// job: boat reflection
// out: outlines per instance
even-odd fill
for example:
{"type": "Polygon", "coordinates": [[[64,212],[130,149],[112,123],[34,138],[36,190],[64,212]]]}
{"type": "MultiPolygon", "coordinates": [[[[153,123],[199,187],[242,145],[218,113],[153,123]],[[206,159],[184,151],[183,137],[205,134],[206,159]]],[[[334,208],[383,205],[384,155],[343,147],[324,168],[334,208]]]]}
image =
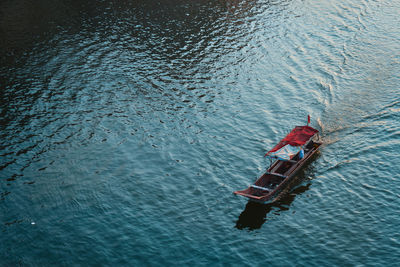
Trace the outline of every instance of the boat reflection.
{"type": "MultiPolygon", "coordinates": [[[[310,189],[311,183],[311,178],[307,177],[314,177],[314,165],[312,164],[300,171],[296,178],[288,187],[289,192],[282,192],[280,198],[276,201],[272,203],[267,204],[263,204],[251,201],[248,202],[243,212],[240,214],[235,227],[239,229],[245,229],[252,230],[259,229],[267,220],[267,214],[272,211],[276,214],[280,214],[280,212],[289,210],[290,205],[293,202],[297,195],[303,194],[305,192],[310,189]]],[[[318,158],[319,152],[314,159],[318,158]]]]}
{"type": "Polygon", "coordinates": [[[283,211],[289,210],[289,207],[294,200],[296,196],[303,193],[309,189],[311,182],[306,185],[302,185],[296,188],[291,192],[283,197],[279,200],[273,203],[269,204],[263,204],[251,201],[248,202],[246,206],[244,211],[240,215],[238,220],[236,223],[236,228],[240,229],[244,229],[253,230],[261,228],[261,227],[267,219],[267,214],[272,211],[279,214],[282,210],[283,211]]]}

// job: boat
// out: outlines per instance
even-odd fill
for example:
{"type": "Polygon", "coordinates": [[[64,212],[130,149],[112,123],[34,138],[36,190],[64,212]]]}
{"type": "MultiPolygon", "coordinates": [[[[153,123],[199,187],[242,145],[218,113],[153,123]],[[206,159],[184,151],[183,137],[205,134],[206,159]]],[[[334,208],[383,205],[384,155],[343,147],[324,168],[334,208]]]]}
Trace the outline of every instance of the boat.
{"type": "Polygon", "coordinates": [[[264,155],[271,159],[269,168],[254,183],[244,190],[235,191],[234,194],[243,196],[248,198],[252,201],[264,203],[271,203],[279,199],[281,195],[288,191],[297,173],[313,156],[318,150],[323,143],[319,140],[319,131],[308,125],[310,122],[310,118],[308,115],[308,123],[304,126],[297,126],[273,148],[264,155]]]}

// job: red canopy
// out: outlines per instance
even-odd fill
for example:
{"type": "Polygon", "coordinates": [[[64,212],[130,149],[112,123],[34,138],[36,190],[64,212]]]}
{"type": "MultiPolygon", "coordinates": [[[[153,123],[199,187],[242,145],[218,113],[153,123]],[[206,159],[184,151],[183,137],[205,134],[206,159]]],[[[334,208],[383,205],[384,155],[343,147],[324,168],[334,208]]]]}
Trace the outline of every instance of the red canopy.
{"type": "Polygon", "coordinates": [[[319,131],[309,126],[296,126],[289,134],[278,143],[275,147],[265,154],[266,157],[269,153],[275,152],[281,148],[288,144],[292,146],[299,146],[303,145],[313,136],[317,133],[319,132],[319,131]]]}

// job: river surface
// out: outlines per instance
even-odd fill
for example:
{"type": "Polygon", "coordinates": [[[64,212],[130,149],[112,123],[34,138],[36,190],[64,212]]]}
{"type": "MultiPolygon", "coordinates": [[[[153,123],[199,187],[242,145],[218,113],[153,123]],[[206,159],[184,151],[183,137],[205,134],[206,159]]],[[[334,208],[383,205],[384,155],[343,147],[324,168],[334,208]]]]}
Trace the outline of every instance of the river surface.
{"type": "Polygon", "coordinates": [[[264,0],[118,1],[4,0],[0,5],[0,266],[72,266],[76,265],[135,266],[263,266],[387,266],[399,261],[400,250],[400,1],[319,0],[269,1],[264,0]],[[262,156],[296,125],[305,125],[309,113],[312,118],[311,125],[320,130],[324,144],[318,155],[299,175],[297,185],[276,204],[257,205],[231,193],[249,186],[264,171],[269,161],[262,156]]]}

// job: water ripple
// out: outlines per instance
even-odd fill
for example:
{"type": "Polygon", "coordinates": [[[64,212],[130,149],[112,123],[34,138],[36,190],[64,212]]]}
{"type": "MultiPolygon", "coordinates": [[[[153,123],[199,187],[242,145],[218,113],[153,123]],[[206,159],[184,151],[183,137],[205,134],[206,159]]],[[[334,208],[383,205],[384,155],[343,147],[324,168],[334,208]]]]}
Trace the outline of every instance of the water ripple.
{"type": "Polygon", "coordinates": [[[281,265],[388,265],[398,254],[399,236],[395,230],[400,221],[396,211],[399,203],[399,167],[396,163],[399,153],[399,51],[398,3],[369,1],[194,1],[189,3],[177,0],[147,1],[121,1],[89,3],[39,2],[34,4],[21,1],[1,3],[0,34],[0,185],[0,226],[2,233],[0,255],[5,265],[144,265],[203,265],[210,264],[233,265],[239,263],[281,265]],[[295,125],[304,124],[307,114],[312,115],[312,125],[320,129],[324,144],[319,155],[299,175],[293,190],[271,205],[258,205],[232,195],[232,191],[248,186],[264,171],[267,163],[262,155],[295,125]]]}

